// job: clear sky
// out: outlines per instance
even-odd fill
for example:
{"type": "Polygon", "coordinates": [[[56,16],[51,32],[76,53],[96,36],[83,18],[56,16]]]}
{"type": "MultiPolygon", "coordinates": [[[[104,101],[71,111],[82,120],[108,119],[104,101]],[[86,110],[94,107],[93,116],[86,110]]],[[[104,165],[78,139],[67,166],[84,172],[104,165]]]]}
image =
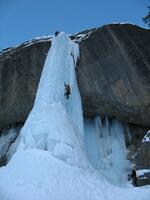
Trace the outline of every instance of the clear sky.
{"type": "Polygon", "coordinates": [[[142,21],[142,17],[148,12],[147,6],[150,5],[150,0],[0,0],[0,50],[7,47],[16,45],[21,43],[32,38],[44,35],[53,34],[57,30],[64,31],[68,33],[74,33],[83,30],[101,26],[107,24],[114,22],[130,22],[137,25],[141,26],[146,27],[142,21]]]}

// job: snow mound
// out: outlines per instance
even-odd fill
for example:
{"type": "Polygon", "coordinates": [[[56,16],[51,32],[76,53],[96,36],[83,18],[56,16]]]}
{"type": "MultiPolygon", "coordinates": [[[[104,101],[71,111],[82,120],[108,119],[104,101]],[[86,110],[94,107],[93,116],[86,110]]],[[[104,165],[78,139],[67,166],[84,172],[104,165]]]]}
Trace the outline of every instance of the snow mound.
{"type": "Polygon", "coordinates": [[[118,188],[108,183],[103,177],[99,175],[94,171],[87,169],[85,169],[75,166],[68,165],[63,161],[54,157],[47,151],[32,149],[33,150],[19,151],[17,152],[7,166],[8,167],[3,167],[0,171],[0,175],[1,179],[0,184],[0,199],[5,200],[45,200],[78,200],[76,199],[85,200],[145,200],[149,200],[150,191],[149,188],[138,189],[136,188],[122,189],[124,188],[118,188]]]}
{"type": "Polygon", "coordinates": [[[140,176],[144,176],[144,174],[149,173],[150,173],[150,169],[140,169],[135,172],[137,172],[137,176],[140,177],[140,176]]]}

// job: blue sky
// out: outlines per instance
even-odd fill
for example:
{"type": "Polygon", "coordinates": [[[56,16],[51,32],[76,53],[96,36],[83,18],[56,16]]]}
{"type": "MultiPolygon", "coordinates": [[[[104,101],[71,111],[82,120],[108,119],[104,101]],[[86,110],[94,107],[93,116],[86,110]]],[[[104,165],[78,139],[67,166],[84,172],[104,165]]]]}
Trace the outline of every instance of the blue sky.
{"type": "Polygon", "coordinates": [[[114,22],[130,22],[140,26],[146,27],[142,21],[142,17],[148,12],[147,7],[150,3],[149,0],[73,0],[10,0],[0,0],[0,49],[6,48],[12,46],[19,44],[27,40],[29,40],[35,37],[44,35],[53,34],[56,30],[60,30],[69,33],[73,33],[78,32],[82,30],[89,29],[95,27],[99,27],[105,24],[108,24],[114,22]]]}

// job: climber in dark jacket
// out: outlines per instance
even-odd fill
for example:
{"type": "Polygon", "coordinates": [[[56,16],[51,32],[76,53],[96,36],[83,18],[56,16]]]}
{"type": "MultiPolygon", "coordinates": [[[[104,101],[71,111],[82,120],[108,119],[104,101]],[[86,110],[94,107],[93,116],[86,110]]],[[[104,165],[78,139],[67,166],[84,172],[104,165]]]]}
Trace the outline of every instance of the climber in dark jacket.
{"type": "Polygon", "coordinates": [[[67,99],[69,99],[69,95],[71,95],[71,90],[69,84],[64,83],[65,89],[65,94],[63,95],[65,95],[67,99]]]}
{"type": "Polygon", "coordinates": [[[137,177],[136,170],[134,169],[132,169],[131,176],[133,185],[136,186],[137,186],[137,177]]]}
{"type": "Polygon", "coordinates": [[[55,37],[61,32],[57,31],[55,33],[55,37]]]}

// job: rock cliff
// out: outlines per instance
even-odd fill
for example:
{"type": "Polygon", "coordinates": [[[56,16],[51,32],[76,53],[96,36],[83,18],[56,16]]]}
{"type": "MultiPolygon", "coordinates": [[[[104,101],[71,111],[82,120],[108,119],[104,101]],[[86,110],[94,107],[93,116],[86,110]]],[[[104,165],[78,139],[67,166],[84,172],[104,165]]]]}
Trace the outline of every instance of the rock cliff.
{"type": "MultiPolygon", "coordinates": [[[[83,103],[84,114],[87,116],[93,116],[98,114],[103,115],[107,115],[110,117],[115,117],[123,121],[147,127],[150,127],[150,44],[150,31],[130,24],[114,24],[112,25],[107,25],[100,28],[82,32],[70,37],[78,42],[79,42],[81,56],[77,68],[77,77],[83,103]]],[[[50,46],[51,37],[46,38],[36,39],[25,43],[15,48],[11,48],[3,50],[0,55],[0,128],[25,121],[32,107],[41,73],[47,52],[50,46]]]]}
{"type": "Polygon", "coordinates": [[[83,106],[85,115],[91,116],[97,114],[106,114],[111,117],[116,117],[121,120],[145,126],[150,126],[150,30],[147,30],[128,24],[122,25],[108,25],[98,29],[93,30],[88,38],[80,42],[81,59],[77,69],[77,75],[82,98],[83,100],[83,106]]]}

